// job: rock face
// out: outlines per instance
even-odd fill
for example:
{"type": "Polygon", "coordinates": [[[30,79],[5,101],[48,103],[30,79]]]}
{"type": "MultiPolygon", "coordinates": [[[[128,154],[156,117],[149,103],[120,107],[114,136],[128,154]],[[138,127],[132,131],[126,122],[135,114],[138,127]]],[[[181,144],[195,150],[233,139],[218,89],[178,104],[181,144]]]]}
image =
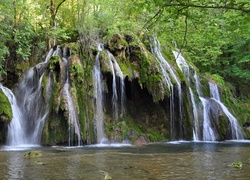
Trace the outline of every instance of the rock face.
{"type": "Polygon", "coordinates": [[[11,121],[12,117],[12,112],[10,103],[4,93],[0,90],[0,143],[4,143],[6,138],[6,132],[8,124],[11,121]]]}
{"type": "MultiPolygon", "coordinates": [[[[167,78],[162,71],[162,66],[150,47],[146,47],[137,36],[129,34],[114,34],[108,38],[105,45],[90,40],[82,42],[65,45],[64,47],[58,46],[54,48],[53,54],[48,61],[45,70],[42,81],[42,91],[44,99],[44,103],[48,106],[49,113],[44,125],[42,136],[42,143],[48,145],[64,144],[73,145],[90,144],[98,142],[97,134],[101,132],[104,142],[107,138],[111,142],[120,142],[127,141],[139,145],[146,144],[151,141],[174,140],[182,139],[193,140],[193,113],[191,99],[189,90],[194,84],[190,84],[178,67],[175,62],[174,55],[170,62],[171,69],[166,70],[170,74],[174,72],[175,76],[171,75],[167,78]],[[103,99],[99,102],[96,88],[97,84],[94,71],[97,61],[100,67],[100,89],[103,99]],[[97,117],[97,111],[101,117],[97,117]],[[102,122],[97,122],[101,119],[102,122]]],[[[229,125],[228,121],[221,113],[218,118],[216,115],[214,126],[219,133],[219,140],[228,139],[228,132],[229,125]]],[[[10,117],[0,112],[2,122],[7,116],[8,122],[10,117]]],[[[194,91],[196,100],[199,102],[198,93],[194,91]]],[[[204,92],[208,91],[204,86],[204,92]]],[[[201,131],[203,127],[198,127],[201,131]]]]}

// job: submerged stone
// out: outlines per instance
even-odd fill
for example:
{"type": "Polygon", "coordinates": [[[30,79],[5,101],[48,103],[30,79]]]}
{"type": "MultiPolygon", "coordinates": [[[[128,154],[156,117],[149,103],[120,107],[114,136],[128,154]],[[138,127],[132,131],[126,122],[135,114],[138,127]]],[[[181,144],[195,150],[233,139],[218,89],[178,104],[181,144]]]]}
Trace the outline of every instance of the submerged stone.
{"type": "Polygon", "coordinates": [[[25,159],[26,158],[35,158],[43,156],[41,155],[43,154],[39,151],[30,151],[24,154],[25,159]]]}

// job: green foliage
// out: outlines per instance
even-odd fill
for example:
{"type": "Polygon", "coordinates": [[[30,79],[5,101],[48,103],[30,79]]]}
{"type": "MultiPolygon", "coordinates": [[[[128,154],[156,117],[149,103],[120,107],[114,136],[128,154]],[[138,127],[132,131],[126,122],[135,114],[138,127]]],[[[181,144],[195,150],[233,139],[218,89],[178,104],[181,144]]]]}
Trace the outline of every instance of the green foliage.
{"type": "Polygon", "coordinates": [[[26,24],[21,25],[24,27],[17,29],[14,30],[15,38],[15,42],[17,45],[16,53],[17,53],[19,59],[24,60],[28,60],[31,54],[31,52],[33,45],[33,41],[35,37],[35,33],[30,25],[26,23],[26,24]]]}
{"type": "Polygon", "coordinates": [[[7,97],[6,97],[2,91],[0,91],[0,120],[6,122],[10,122],[12,119],[12,111],[10,103],[7,97]]]}

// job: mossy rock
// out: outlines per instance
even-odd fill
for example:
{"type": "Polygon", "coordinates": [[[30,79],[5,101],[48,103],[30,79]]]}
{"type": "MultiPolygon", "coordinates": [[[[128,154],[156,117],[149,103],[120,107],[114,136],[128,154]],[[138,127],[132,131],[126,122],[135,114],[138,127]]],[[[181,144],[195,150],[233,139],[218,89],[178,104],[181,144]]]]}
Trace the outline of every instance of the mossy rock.
{"type": "Polygon", "coordinates": [[[50,59],[49,63],[49,67],[50,71],[60,72],[58,71],[60,71],[60,67],[61,59],[59,56],[52,56],[50,59]]]}
{"type": "Polygon", "coordinates": [[[35,158],[43,156],[41,155],[43,154],[39,151],[28,151],[30,152],[26,152],[24,155],[25,158],[35,158]]]}
{"type": "Polygon", "coordinates": [[[70,58],[69,63],[69,69],[70,77],[71,81],[74,81],[75,85],[78,86],[83,83],[84,79],[83,80],[84,76],[83,66],[80,59],[78,55],[74,55],[70,58]]]}
{"type": "Polygon", "coordinates": [[[113,34],[115,35],[112,35],[109,39],[107,43],[108,47],[109,50],[116,55],[118,55],[118,51],[119,52],[125,49],[128,44],[127,42],[122,35],[118,34],[113,34]]]}
{"type": "Polygon", "coordinates": [[[80,44],[78,43],[69,43],[67,45],[66,43],[66,47],[69,49],[70,49],[72,55],[76,55],[80,53],[79,52],[80,44]]]}
{"type": "Polygon", "coordinates": [[[2,91],[0,91],[0,120],[7,123],[11,122],[12,118],[12,112],[11,105],[8,99],[2,91]]]}

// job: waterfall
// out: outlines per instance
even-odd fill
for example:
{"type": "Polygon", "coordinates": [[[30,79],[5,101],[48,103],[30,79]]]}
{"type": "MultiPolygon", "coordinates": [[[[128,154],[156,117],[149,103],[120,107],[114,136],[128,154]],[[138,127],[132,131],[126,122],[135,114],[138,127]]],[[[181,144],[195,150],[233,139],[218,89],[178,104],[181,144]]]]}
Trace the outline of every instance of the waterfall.
{"type": "Polygon", "coordinates": [[[210,113],[209,107],[210,109],[210,103],[207,99],[200,97],[201,100],[203,105],[203,140],[206,141],[216,141],[217,139],[214,129],[212,128],[211,121],[209,117],[209,111],[210,113]]]}
{"type": "Polygon", "coordinates": [[[121,108],[119,109],[121,109],[120,116],[121,118],[125,113],[125,91],[124,76],[121,70],[119,65],[113,55],[111,53],[111,58],[113,61],[114,66],[116,74],[119,78],[118,81],[120,85],[120,104],[121,108]]]}
{"type": "Polygon", "coordinates": [[[218,87],[216,84],[209,82],[210,96],[210,97],[216,99],[214,100],[220,101],[220,95],[218,87]]]}
{"type": "Polygon", "coordinates": [[[98,44],[98,52],[96,56],[94,67],[92,72],[93,74],[94,93],[95,99],[95,107],[96,105],[95,112],[95,119],[97,135],[97,142],[99,143],[103,143],[101,142],[106,141],[106,135],[104,131],[104,123],[103,104],[103,96],[102,79],[102,75],[100,67],[100,63],[99,56],[100,52],[104,49],[101,46],[101,44],[98,44]]]}
{"type": "MultiPolygon", "coordinates": [[[[42,91],[42,83],[43,77],[49,61],[52,56],[59,56],[67,66],[67,62],[69,57],[62,53],[60,45],[55,48],[50,50],[46,57],[44,61],[39,63],[30,69],[23,75],[22,79],[19,83],[15,89],[14,93],[7,89],[3,87],[0,88],[8,94],[7,96],[10,100],[13,113],[13,118],[8,128],[8,134],[7,141],[9,145],[14,146],[32,144],[41,144],[41,139],[43,127],[49,113],[49,103],[52,92],[52,80],[50,75],[46,87],[46,88],[42,91]],[[46,98],[43,97],[43,92],[46,91],[46,98]]],[[[67,69],[67,79],[62,90],[62,94],[63,94],[67,102],[69,114],[69,128],[74,127],[74,132],[78,137],[78,146],[80,143],[80,128],[79,123],[77,117],[77,113],[74,104],[73,99],[69,91],[70,86],[69,82],[68,71],[67,69]]],[[[69,135],[69,143],[71,143],[70,140],[71,135],[69,135]]]]}
{"type": "MultiPolygon", "coordinates": [[[[193,117],[193,140],[195,141],[199,140],[199,124],[198,113],[198,109],[195,100],[193,91],[190,86],[189,88],[190,100],[191,101],[193,117]]],[[[174,56],[176,60],[176,62],[179,68],[183,73],[187,80],[188,85],[191,86],[190,83],[190,78],[191,80],[190,73],[190,68],[185,59],[181,54],[180,52],[174,51],[173,52],[174,56]]]]}
{"type": "Polygon", "coordinates": [[[8,133],[7,140],[9,145],[19,145],[26,144],[29,142],[26,142],[25,131],[22,125],[22,121],[21,120],[23,119],[22,114],[17,104],[16,98],[12,91],[6,87],[5,87],[0,84],[0,88],[7,97],[10,103],[12,110],[12,114],[13,116],[11,122],[8,127],[8,133]]]}
{"type": "Polygon", "coordinates": [[[71,139],[75,134],[77,137],[77,145],[80,146],[81,144],[81,139],[80,124],[79,122],[77,113],[73,98],[70,92],[69,72],[68,67],[68,61],[70,57],[71,56],[67,57],[67,49],[66,47],[63,51],[62,58],[64,65],[65,63],[66,71],[66,81],[63,87],[62,93],[66,99],[68,111],[68,130],[69,136],[68,143],[70,147],[73,143],[75,138],[71,139]]]}
{"type": "Polygon", "coordinates": [[[12,103],[13,118],[11,122],[8,127],[8,132],[7,143],[12,146],[16,146],[26,144],[40,144],[42,133],[43,126],[46,119],[49,111],[48,106],[45,106],[43,99],[41,86],[44,70],[45,72],[47,58],[48,60],[51,55],[52,51],[50,51],[46,58],[44,62],[40,63],[33,67],[28,70],[24,75],[21,81],[15,89],[14,93],[8,90],[9,94],[11,94],[10,98],[12,103]]]}
{"type": "Polygon", "coordinates": [[[231,138],[237,140],[244,139],[244,136],[241,128],[236,118],[232,115],[228,109],[220,100],[220,95],[218,87],[216,84],[209,82],[210,91],[210,95],[213,100],[218,103],[219,106],[223,113],[228,117],[230,124],[230,125],[232,136],[231,138]]]}
{"type": "MultiPolygon", "coordinates": [[[[125,92],[124,87],[125,89],[124,82],[124,77],[119,65],[117,62],[117,61],[113,55],[107,50],[106,50],[109,60],[109,66],[111,70],[112,76],[112,94],[113,92],[112,99],[112,106],[113,116],[115,120],[115,123],[118,123],[118,119],[123,117],[123,116],[125,112],[125,92]],[[120,86],[118,89],[117,87],[120,85],[120,86]],[[118,102],[119,100],[120,98],[120,103],[118,102]]],[[[118,141],[117,134],[117,132],[115,132],[115,141],[118,141]]]]}
{"type": "Polygon", "coordinates": [[[182,71],[184,75],[188,81],[188,84],[190,84],[190,70],[189,66],[184,58],[181,54],[180,52],[174,51],[173,52],[174,56],[176,60],[176,62],[180,70],[182,70],[182,71]]]}
{"type": "Polygon", "coordinates": [[[113,92],[112,99],[112,104],[113,116],[117,122],[118,118],[118,98],[116,84],[116,77],[114,68],[113,63],[111,59],[111,55],[112,54],[108,53],[109,57],[109,61],[110,67],[112,74],[113,78],[112,85],[112,94],[113,92]]]}
{"type": "Polygon", "coordinates": [[[195,81],[195,85],[197,92],[199,96],[199,97],[203,97],[203,93],[201,88],[201,84],[198,76],[196,71],[195,70],[194,77],[195,81]]]}
{"type": "Polygon", "coordinates": [[[174,70],[166,60],[163,56],[161,52],[159,40],[158,42],[157,38],[153,38],[152,40],[152,44],[153,44],[152,50],[156,57],[160,65],[164,79],[165,84],[167,84],[169,89],[170,89],[171,94],[170,95],[170,134],[172,139],[175,139],[175,136],[174,138],[176,132],[175,128],[175,109],[174,104],[176,103],[175,98],[174,91],[174,87],[171,81],[171,77],[174,80],[177,86],[178,95],[179,113],[179,129],[180,138],[183,138],[183,131],[182,122],[183,118],[182,106],[183,105],[182,100],[182,93],[181,86],[180,82],[178,78],[174,72],[174,70]]]}
{"type": "Polygon", "coordinates": [[[109,63],[113,78],[112,85],[113,92],[112,101],[112,105],[113,109],[114,117],[117,122],[118,119],[118,114],[120,114],[119,117],[122,117],[125,112],[125,95],[124,76],[121,70],[119,65],[113,55],[108,51],[107,52],[109,59],[109,63]],[[121,85],[120,86],[119,91],[117,91],[117,84],[121,85]],[[120,98],[120,108],[118,106],[118,101],[120,98]],[[119,108],[120,109],[120,113],[119,110],[119,108]],[[117,78],[118,76],[118,80],[117,78]]]}
{"type": "Polygon", "coordinates": [[[194,141],[198,141],[199,139],[199,124],[198,113],[198,109],[195,101],[193,92],[191,88],[189,86],[189,91],[191,99],[192,106],[193,118],[194,118],[193,121],[193,139],[194,141]]]}
{"type": "MultiPolygon", "coordinates": [[[[212,124],[212,119],[211,113],[214,113],[213,110],[216,106],[212,102],[216,102],[218,106],[224,114],[228,117],[230,124],[232,136],[232,139],[243,139],[243,134],[238,122],[235,117],[231,114],[225,106],[220,100],[220,95],[218,87],[216,84],[209,82],[210,92],[210,97],[208,98],[203,97],[203,93],[201,89],[201,84],[198,76],[195,70],[193,77],[195,81],[195,87],[198,94],[200,101],[201,99],[203,110],[203,121],[202,126],[203,132],[203,140],[206,141],[214,141],[218,139],[216,130],[215,129],[212,124]]],[[[192,106],[193,120],[193,139],[196,141],[200,139],[199,135],[200,133],[199,116],[199,112],[195,100],[193,91],[191,87],[190,67],[187,63],[185,59],[181,54],[180,52],[174,51],[173,50],[174,57],[175,55],[176,62],[178,66],[182,71],[187,80],[189,87],[190,98],[192,106]]]]}
{"type": "Polygon", "coordinates": [[[63,95],[65,96],[67,103],[67,107],[69,112],[68,119],[68,130],[69,136],[68,143],[70,147],[74,139],[72,141],[71,137],[74,136],[75,133],[77,137],[77,145],[80,146],[81,144],[81,135],[79,121],[78,119],[76,110],[73,99],[69,91],[69,87],[70,87],[69,83],[65,83],[65,84],[63,88],[63,95]]]}
{"type": "MultiPolygon", "coordinates": [[[[209,101],[209,97],[207,100],[204,96],[203,98],[203,93],[201,88],[201,84],[199,78],[195,70],[194,77],[195,81],[195,85],[200,101],[201,99],[203,110],[203,116],[202,129],[203,129],[202,133],[203,141],[215,141],[217,140],[217,136],[214,128],[212,128],[212,126],[210,116],[211,102],[209,101]]],[[[201,138],[199,137],[196,139],[198,140],[201,138]]]]}

